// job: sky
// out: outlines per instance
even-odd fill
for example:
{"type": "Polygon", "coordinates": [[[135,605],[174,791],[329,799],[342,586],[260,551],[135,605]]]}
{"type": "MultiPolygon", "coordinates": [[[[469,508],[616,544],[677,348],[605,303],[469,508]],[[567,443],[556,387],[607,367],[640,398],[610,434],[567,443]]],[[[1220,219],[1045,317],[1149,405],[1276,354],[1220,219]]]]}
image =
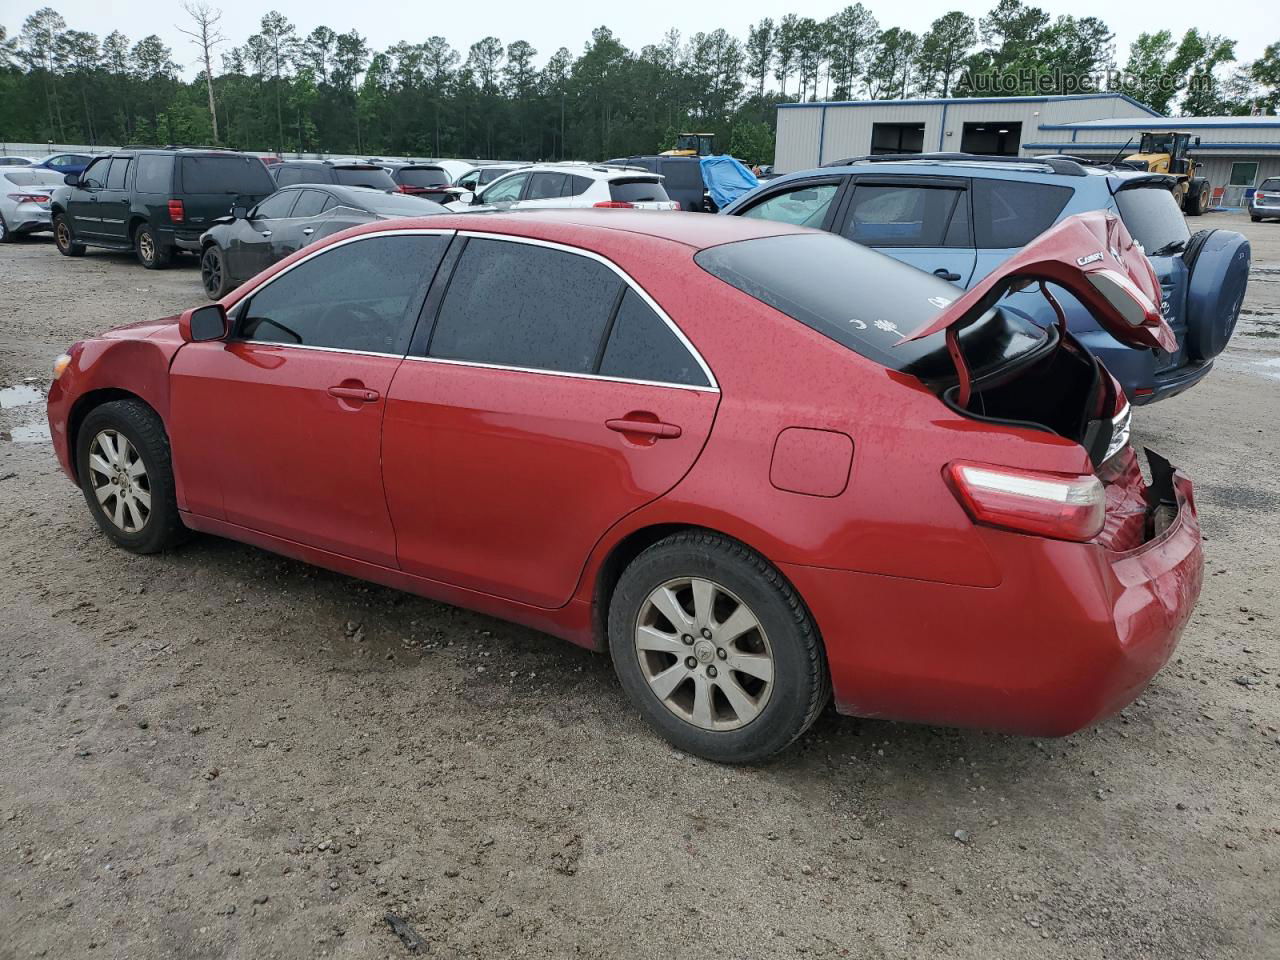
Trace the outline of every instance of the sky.
{"type": "MultiPolygon", "coordinates": [[[[537,48],[539,65],[561,45],[578,55],[595,27],[604,24],[631,50],[656,42],[673,26],[685,36],[722,27],[742,39],[749,25],[767,16],[776,19],[789,12],[822,20],[844,7],[847,2],[796,0],[781,5],[760,0],[740,0],[722,5],[692,4],[685,0],[653,0],[615,4],[556,3],[551,0],[492,0],[472,8],[484,14],[467,18],[468,5],[424,3],[366,4],[343,0],[209,0],[211,6],[223,10],[222,31],[236,45],[256,31],[263,13],[274,8],[289,18],[303,35],[322,23],[342,33],[355,28],[377,50],[401,41],[418,42],[440,33],[464,55],[470,44],[490,34],[506,43],[523,38],[537,48]]],[[[1182,0],[1161,3],[1106,0],[1041,0],[1037,4],[1053,15],[1098,16],[1116,33],[1116,59],[1123,65],[1129,45],[1142,31],[1166,26],[1178,33],[1191,26],[1220,32],[1237,41],[1237,58],[1242,63],[1258,58],[1267,44],[1280,38],[1274,29],[1257,30],[1258,23],[1274,24],[1274,18],[1264,16],[1263,0],[1214,0],[1211,19],[1202,3],[1182,0]]],[[[179,2],[146,3],[141,0],[0,0],[0,22],[14,36],[27,16],[42,6],[51,6],[63,15],[69,27],[104,35],[118,28],[133,40],[155,32],[170,46],[188,78],[194,75],[195,49],[177,29],[186,19],[179,2]]],[[[862,0],[884,26],[899,26],[922,33],[933,19],[956,8],[978,19],[997,2],[965,3],[954,0],[917,0],[911,3],[862,0]]]]}

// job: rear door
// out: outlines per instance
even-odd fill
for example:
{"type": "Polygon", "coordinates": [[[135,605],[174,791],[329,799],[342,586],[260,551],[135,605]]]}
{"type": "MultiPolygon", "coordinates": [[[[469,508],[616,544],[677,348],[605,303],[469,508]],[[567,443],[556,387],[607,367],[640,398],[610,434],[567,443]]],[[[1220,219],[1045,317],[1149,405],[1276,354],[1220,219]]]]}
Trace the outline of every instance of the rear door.
{"type": "Polygon", "coordinates": [[[1016,179],[974,177],[973,182],[973,222],[976,251],[976,265],[970,284],[975,283],[1056,223],[1074,193],[1071,186],[1016,179]]]}
{"type": "Polygon", "coordinates": [[[974,271],[975,255],[971,223],[970,184],[968,178],[952,177],[858,176],[845,199],[833,230],[856,243],[870,247],[955,284],[962,289],[969,283],[974,271]]]}
{"type": "Polygon", "coordinates": [[[106,186],[99,192],[98,213],[103,237],[115,242],[124,243],[129,242],[128,225],[130,206],[130,193],[129,188],[134,158],[126,155],[113,157],[108,171],[106,186]]]}
{"type": "Polygon", "coordinates": [[[563,195],[568,174],[561,172],[537,171],[532,173],[527,181],[525,190],[520,200],[512,204],[512,208],[525,209],[552,208],[572,205],[574,201],[564,199],[563,195]]]}
{"type": "Polygon", "coordinates": [[[473,234],[458,256],[452,275],[434,287],[408,359],[395,376],[387,407],[383,448],[387,502],[397,532],[399,565],[409,573],[543,607],[559,607],[569,600],[591,549],[614,522],[673,487],[692,466],[709,433],[719,396],[710,372],[650,298],[601,259],[574,248],[473,234]]]}
{"type": "Polygon", "coordinates": [[[379,236],[361,236],[327,248],[274,276],[234,310],[234,333],[226,342],[188,343],[175,355],[170,375],[172,435],[193,438],[193,443],[174,445],[175,471],[181,478],[189,510],[278,538],[386,567],[395,567],[395,538],[382,485],[381,429],[388,388],[401,361],[425,291],[450,240],[449,232],[401,231],[379,236]]]}

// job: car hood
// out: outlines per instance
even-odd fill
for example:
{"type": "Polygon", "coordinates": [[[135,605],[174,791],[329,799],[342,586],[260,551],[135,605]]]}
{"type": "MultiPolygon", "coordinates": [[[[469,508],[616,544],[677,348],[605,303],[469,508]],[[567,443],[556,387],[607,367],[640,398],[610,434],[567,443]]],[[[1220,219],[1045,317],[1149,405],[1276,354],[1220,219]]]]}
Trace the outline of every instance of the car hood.
{"type": "Polygon", "coordinates": [[[101,339],[132,339],[136,340],[156,338],[164,338],[170,335],[176,336],[181,339],[178,330],[178,315],[163,318],[143,320],[114,327],[100,334],[101,339]]]}

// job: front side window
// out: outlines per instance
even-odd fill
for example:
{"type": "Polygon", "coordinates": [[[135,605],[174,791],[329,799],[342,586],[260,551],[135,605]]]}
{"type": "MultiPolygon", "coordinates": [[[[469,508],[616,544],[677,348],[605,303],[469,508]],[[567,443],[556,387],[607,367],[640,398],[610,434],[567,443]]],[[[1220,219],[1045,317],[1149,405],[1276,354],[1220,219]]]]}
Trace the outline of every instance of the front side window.
{"type": "Polygon", "coordinates": [[[125,189],[126,179],[131,158],[125,157],[117,157],[112,159],[108,173],[106,185],[108,189],[119,190],[125,189]]]}
{"type": "Polygon", "coordinates": [[[807,184],[775,194],[756,204],[743,213],[744,217],[767,220],[821,229],[839,185],[832,183],[819,184],[807,184]]]}
{"type": "Polygon", "coordinates": [[[598,372],[602,375],[628,379],[709,387],[706,375],[693,355],[676,334],[633,289],[627,288],[619,307],[598,372]]]}
{"type": "Polygon", "coordinates": [[[957,211],[966,208],[964,190],[957,188],[916,185],[870,184],[858,183],[842,233],[848,239],[866,246],[882,247],[893,246],[946,247],[950,224],[957,211]]]}
{"type": "Polygon", "coordinates": [[[358,239],[332,248],[278,276],[251,297],[238,322],[238,336],[242,339],[284,345],[332,348],[393,355],[404,353],[421,292],[434,274],[450,239],[446,236],[405,234],[358,239]]]}
{"type": "Polygon", "coordinates": [[[493,185],[485,190],[482,197],[484,203],[506,202],[518,200],[529,175],[521,173],[512,175],[504,179],[495,181],[493,185]]]}
{"type": "Polygon", "coordinates": [[[474,191],[479,183],[480,175],[478,171],[473,171],[466,174],[458,180],[456,185],[467,190],[474,191]]]}
{"type": "Polygon", "coordinates": [[[89,189],[101,189],[106,186],[111,158],[100,158],[88,167],[82,175],[82,184],[89,189]]]}
{"type": "Polygon", "coordinates": [[[257,206],[251,219],[282,219],[288,217],[295,203],[302,191],[294,190],[278,191],[257,206]]]}
{"type": "Polygon", "coordinates": [[[522,243],[474,238],[469,240],[460,258],[443,301],[429,347],[431,357],[572,373],[593,373],[599,346],[622,287],[622,279],[604,264],[579,254],[522,243]]]}
{"type": "Polygon", "coordinates": [[[1023,246],[1053,225],[1073,194],[1072,188],[1028,181],[1008,181],[989,178],[974,178],[974,228],[976,244],[979,249],[1006,249],[1023,246]]]}

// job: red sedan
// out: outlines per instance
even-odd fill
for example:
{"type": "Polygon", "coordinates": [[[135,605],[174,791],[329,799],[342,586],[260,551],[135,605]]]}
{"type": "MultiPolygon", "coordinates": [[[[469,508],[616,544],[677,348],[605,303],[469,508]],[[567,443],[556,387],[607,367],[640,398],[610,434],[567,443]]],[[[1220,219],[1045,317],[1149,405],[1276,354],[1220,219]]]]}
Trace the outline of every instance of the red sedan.
{"type": "Polygon", "coordinates": [[[681,749],[726,762],[757,760],[795,741],[832,696],[842,713],[1046,735],[1070,733],[1129,703],[1169,656],[1200,592],[1203,555],[1190,482],[1156,455],[1147,486],[1128,442],[1128,407],[1114,381],[1063,327],[1041,328],[999,302],[1010,289],[1048,280],[1082,300],[1115,336],[1143,349],[1167,341],[1154,274],[1120,222],[1098,213],[1065,220],[963,296],[945,282],[841,238],[766,221],[589,210],[538,215],[440,216],[357,227],[289,257],[221,300],[170,318],[123,327],[74,345],[59,362],[47,405],[57,455],[106,535],[133,552],[164,551],[192,530],[233,538],[325,567],[532,626],[611,654],[620,680],[644,717],[681,749]]]}

